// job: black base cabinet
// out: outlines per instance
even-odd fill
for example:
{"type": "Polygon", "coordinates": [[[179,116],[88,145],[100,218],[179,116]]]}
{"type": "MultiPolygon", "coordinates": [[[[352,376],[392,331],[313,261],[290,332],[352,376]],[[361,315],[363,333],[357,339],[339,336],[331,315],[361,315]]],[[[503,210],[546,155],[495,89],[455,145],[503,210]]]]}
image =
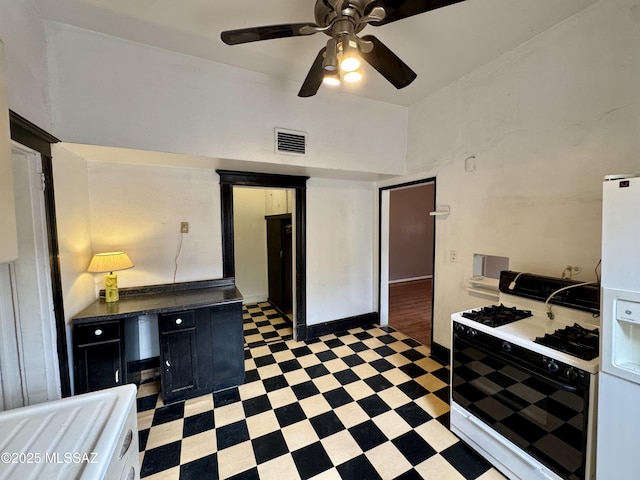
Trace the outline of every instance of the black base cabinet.
{"type": "Polygon", "coordinates": [[[201,395],[243,383],[244,379],[244,358],[241,303],[233,303],[170,314],[158,315],[160,343],[160,367],[163,402],[169,403],[201,395]]]}
{"type": "Polygon", "coordinates": [[[139,384],[142,359],[140,358],[138,320],[140,316],[158,315],[159,368],[161,379],[161,394],[165,403],[183,400],[244,383],[244,347],[242,309],[242,296],[231,278],[121,289],[119,302],[109,303],[99,298],[73,318],[73,345],[76,394],[87,392],[134,382],[139,384]]]}

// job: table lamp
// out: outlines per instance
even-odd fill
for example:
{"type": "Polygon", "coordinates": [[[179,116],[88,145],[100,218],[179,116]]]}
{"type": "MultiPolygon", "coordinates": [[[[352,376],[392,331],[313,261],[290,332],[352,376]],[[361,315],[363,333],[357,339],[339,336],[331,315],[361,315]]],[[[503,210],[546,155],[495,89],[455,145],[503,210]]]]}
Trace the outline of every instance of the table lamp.
{"type": "Polygon", "coordinates": [[[88,272],[99,273],[110,272],[106,275],[105,282],[105,302],[115,302],[119,300],[117,281],[117,275],[112,272],[127,269],[134,267],[134,265],[126,253],[122,252],[107,252],[105,253],[99,253],[94,255],[87,270],[88,272]]]}

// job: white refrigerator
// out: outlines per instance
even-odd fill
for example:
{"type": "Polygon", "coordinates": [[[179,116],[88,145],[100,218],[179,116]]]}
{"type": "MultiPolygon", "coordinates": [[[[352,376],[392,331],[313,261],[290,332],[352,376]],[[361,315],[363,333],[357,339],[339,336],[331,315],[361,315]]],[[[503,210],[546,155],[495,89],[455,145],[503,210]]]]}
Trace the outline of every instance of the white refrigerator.
{"type": "Polygon", "coordinates": [[[603,187],[602,272],[601,327],[601,370],[599,376],[596,470],[598,480],[634,480],[640,478],[640,176],[629,175],[625,178],[613,177],[605,180],[603,187]]]}

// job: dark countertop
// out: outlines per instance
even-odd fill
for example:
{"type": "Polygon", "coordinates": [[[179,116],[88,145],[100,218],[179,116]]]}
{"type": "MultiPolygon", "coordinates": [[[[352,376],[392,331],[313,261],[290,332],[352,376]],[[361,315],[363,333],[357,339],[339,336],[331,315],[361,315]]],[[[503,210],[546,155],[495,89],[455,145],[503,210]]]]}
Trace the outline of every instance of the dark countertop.
{"type": "Polygon", "coordinates": [[[166,313],[235,302],[241,302],[243,298],[236,286],[233,278],[225,279],[188,282],[173,284],[127,288],[119,289],[119,302],[105,303],[104,298],[100,298],[72,318],[74,324],[81,324],[118,319],[135,316],[166,313]]]}

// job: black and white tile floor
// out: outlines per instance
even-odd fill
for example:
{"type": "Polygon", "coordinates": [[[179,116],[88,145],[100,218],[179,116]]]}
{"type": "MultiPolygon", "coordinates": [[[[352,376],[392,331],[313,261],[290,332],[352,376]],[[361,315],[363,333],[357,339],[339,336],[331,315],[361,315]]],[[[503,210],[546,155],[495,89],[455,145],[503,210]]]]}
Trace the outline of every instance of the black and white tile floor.
{"type": "Polygon", "coordinates": [[[291,322],[286,320],[267,302],[243,305],[243,323],[245,346],[251,348],[273,342],[291,339],[293,331],[291,322]]]}
{"type": "Polygon", "coordinates": [[[371,327],[357,329],[307,342],[283,341],[262,343],[246,350],[246,383],[238,387],[165,406],[159,397],[157,381],[141,385],[138,395],[141,477],[150,480],[259,479],[348,480],[471,479],[491,480],[504,478],[448,431],[448,370],[431,358],[427,348],[389,327],[371,327]]]}

